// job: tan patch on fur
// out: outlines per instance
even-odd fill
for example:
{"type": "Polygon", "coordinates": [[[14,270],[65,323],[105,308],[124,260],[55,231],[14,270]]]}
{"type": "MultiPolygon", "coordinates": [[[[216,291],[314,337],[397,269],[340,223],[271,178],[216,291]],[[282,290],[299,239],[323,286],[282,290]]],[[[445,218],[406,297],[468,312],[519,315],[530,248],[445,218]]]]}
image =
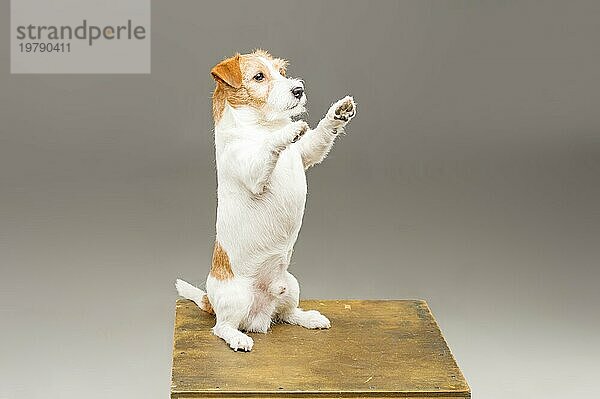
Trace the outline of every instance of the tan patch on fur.
{"type": "Polygon", "coordinates": [[[207,294],[203,295],[201,301],[200,308],[206,312],[210,313],[211,314],[215,314],[214,310],[209,300],[207,294]]]}
{"type": "Polygon", "coordinates": [[[271,82],[273,78],[269,70],[260,59],[262,57],[272,62],[277,70],[285,77],[288,61],[278,58],[274,58],[267,52],[263,50],[257,49],[253,53],[241,55],[238,54],[219,63],[211,70],[211,74],[215,78],[216,84],[212,99],[213,101],[212,107],[213,117],[216,124],[219,121],[225,108],[225,104],[229,103],[232,107],[249,106],[259,109],[265,105],[271,86],[271,82]],[[265,81],[261,83],[253,82],[253,78],[257,72],[262,72],[265,77],[265,81]],[[268,89],[265,94],[256,89],[257,85],[267,85],[268,89]]]}
{"type": "Polygon", "coordinates": [[[229,260],[229,258],[225,250],[221,246],[217,240],[215,243],[213,254],[210,275],[219,280],[225,280],[230,279],[234,277],[229,260]]]}

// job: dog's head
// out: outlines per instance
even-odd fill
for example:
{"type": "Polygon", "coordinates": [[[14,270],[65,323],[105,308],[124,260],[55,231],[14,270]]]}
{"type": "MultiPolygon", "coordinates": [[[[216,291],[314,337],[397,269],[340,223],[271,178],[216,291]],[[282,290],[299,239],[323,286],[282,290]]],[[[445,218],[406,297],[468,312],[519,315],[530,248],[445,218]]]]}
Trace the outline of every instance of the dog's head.
{"type": "Polygon", "coordinates": [[[306,98],[303,82],[298,79],[286,77],[286,68],[288,64],[286,60],[272,57],[269,53],[263,50],[257,50],[252,53],[242,55],[238,54],[221,62],[211,69],[211,73],[216,82],[216,86],[213,96],[213,115],[215,122],[219,120],[227,103],[234,108],[248,107],[255,111],[260,119],[267,121],[274,121],[289,118],[300,114],[305,111],[306,98]]]}

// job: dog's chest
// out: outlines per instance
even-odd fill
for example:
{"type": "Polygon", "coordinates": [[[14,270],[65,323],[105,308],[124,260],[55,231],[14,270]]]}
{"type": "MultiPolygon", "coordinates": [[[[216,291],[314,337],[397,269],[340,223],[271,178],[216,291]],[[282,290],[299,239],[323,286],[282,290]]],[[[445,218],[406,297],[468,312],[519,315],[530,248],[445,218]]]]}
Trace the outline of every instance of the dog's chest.
{"type": "Polygon", "coordinates": [[[260,208],[265,218],[273,227],[272,233],[278,232],[286,236],[295,236],[298,232],[301,225],[306,202],[307,186],[305,174],[300,155],[295,149],[289,148],[282,152],[274,170],[266,191],[261,197],[256,205],[260,208]]]}
{"type": "Polygon", "coordinates": [[[300,154],[295,148],[288,148],[281,153],[271,179],[268,190],[280,200],[291,206],[304,206],[307,190],[306,176],[300,154]]]}

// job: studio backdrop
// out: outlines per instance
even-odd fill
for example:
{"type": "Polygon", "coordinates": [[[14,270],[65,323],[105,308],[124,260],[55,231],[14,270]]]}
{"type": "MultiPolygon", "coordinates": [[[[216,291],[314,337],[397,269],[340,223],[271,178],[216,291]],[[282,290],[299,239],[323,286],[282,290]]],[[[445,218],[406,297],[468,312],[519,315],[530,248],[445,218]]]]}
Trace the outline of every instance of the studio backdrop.
{"type": "Polygon", "coordinates": [[[182,277],[201,286],[209,269],[215,234],[216,180],[211,99],[214,82],[209,69],[225,57],[262,48],[290,60],[289,75],[304,78],[309,105],[305,120],[314,127],[334,100],[351,93],[360,111],[322,166],[310,170],[306,212],[290,269],[301,283],[301,298],[427,299],[477,398],[550,398],[593,395],[598,372],[598,330],[600,235],[600,3],[592,1],[324,1],[152,1],[147,33],[149,68],[141,61],[126,73],[11,73],[10,1],[3,0],[0,7],[0,207],[0,398],[165,398],[169,391],[175,278],[182,277]]]}

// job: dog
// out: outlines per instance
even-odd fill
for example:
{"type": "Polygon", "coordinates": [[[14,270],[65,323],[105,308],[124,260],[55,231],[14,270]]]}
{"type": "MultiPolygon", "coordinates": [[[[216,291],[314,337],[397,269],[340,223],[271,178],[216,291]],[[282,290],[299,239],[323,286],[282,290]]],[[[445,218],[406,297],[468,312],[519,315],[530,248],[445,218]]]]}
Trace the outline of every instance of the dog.
{"type": "Polygon", "coordinates": [[[297,279],[287,270],[301,226],[305,207],[307,188],[305,170],[325,160],[336,138],[356,113],[356,105],[352,97],[347,96],[334,103],[314,130],[305,121],[291,119],[304,113],[307,100],[302,80],[286,76],[287,60],[273,57],[262,49],[250,53],[227,58],[212,68],[211,75],[217,83],[212,97],[218,188],[216,235],[210,272],[206,281],[206,292],[182,280],[176,280],[178,294],[195,302],[202,310],[215,314],[217,322],[211,331],[236,351],[251,351],[253,339],[241,331],[266,333],[273,322],[289,323],[311,329],[330,329],[330,321],[318,311],[299,309],[299,285],[297,279]]]}

